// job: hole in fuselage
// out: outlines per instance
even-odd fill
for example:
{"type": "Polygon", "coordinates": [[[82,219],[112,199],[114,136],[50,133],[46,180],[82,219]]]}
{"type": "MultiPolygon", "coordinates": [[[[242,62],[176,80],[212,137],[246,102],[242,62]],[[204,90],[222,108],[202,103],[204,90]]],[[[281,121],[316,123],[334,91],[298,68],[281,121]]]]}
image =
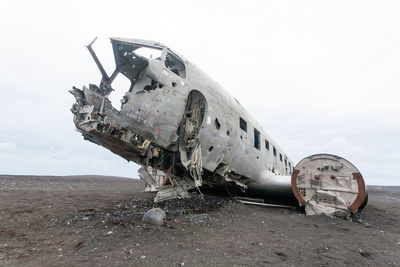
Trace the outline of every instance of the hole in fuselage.
{"type": "Polygon", "coordinates": [[[212,146],[210,146],[208,150],[210,153],[212,151],[214,147],[212,146]]]}
{"type": "Polygon", "coordinates": [[[146,85],[143,90],[146,91],[148,91],[153,90],[152,86],[148,85],[146,85]]]}
{"type": "Polygon", "coordinates": [[[216,118],[215,121],[215,125],[216,129],[220,129],[221,126],[218,120],[218,118],[216,118]]]}
{"type": "Polygon", "coordinates": [[[113,90],[108,97],[113,107],[119,111],[121,110],[122,102],[121,104],[122,99],[125,94],[125,93],[129,91],[131,85],[131,81],[126,77],[123,74],[119,73],[114,80],[111,85],[113,89],[113,90]]]}

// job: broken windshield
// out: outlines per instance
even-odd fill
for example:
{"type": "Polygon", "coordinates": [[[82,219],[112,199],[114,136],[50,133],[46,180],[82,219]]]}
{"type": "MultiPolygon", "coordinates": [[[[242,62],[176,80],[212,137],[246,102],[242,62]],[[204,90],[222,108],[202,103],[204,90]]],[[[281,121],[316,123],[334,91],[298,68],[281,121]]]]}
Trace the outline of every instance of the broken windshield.
{"type": "Polygon", "coordinates": [[[185,65],[182,60],[181,61],[178,57],[171,53],[168,53],[166,56],[165,62],[165,66],[172,72],[181,77],[184,78],[186,77],[186,70],[185,65]]]}
{"type": "Polygon", "coordinates": [[[135,54],[143,57],[147,59],[156,59],[161,60],[161,58],[162,50],[160,49],[145,47],[140,47],[135,50],[134,51],[135,54]]]}

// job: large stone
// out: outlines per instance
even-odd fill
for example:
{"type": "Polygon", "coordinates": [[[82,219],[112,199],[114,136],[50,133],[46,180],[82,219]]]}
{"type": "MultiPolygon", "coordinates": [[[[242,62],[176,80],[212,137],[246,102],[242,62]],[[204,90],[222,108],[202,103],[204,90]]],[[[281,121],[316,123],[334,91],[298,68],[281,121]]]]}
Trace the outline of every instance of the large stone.
{"type": "Polygon", "coordinates": [[[155,225],[163,225],[165,220],[166,220],[166,212],[160,208],[152,208],[143,215],[142,222],[143,222],[155,225]]]}

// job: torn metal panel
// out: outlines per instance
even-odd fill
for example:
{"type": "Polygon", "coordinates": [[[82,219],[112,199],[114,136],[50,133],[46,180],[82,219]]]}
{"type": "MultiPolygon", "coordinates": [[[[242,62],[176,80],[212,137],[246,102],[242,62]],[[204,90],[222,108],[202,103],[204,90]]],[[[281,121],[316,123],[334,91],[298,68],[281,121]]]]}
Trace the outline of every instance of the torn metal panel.
{"type": "Polygon", "coordinates": [[[139,176],[146,184],[146,186],[145,191],[148,192],[148,191],[152,192],[157,191],[158,184],[157,181],[157,176],[151,175],[147,168],[141,167],[138,171],[139,176]]]}
{"type": "Polygon", "coordinates": [[[310,199],[305,206],[305,211],[307,215],[321,215],[321,214],[329,216],[335,215],[336,216],[346,216],[349,212],[348,206],[343,197],[338,196],[337,191],[333,190],[316,190],[315,194],[310,199]]]}
{"type": "Polygon", "coordinates": [[[156,202],[158,202],[170,199],[179,198],[187,198],[191,195],[189,195],[189,191],[196,188],[194,181],[187,179],[180,179],[176,177],[171,177],[171,184],[158,188],[158,192],[154,200],[156,202]]]}
{"type": "Polygon", "coordinates": [[[202,186],[202,177],[203,169],[201,145],[198,136],[204,118],[204,114],[206,110],[206,102],[203,95],[197,91],[192,91],[189,95],[183,119],[180,126],[179,153],[181,162],[188,171],[195,182],[196,187],[202,186]]]}

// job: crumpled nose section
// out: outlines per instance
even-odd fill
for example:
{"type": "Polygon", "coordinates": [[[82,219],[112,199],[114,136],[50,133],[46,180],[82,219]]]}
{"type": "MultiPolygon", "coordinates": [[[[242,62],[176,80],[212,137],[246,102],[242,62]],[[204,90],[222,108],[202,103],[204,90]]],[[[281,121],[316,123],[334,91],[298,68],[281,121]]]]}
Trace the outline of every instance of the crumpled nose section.
{"type": "Polygon", "coordinates": [[[91,86],[88,88],[84,86],[82,90],[74,87],[70,92],[75,96],[76,102],[71,109],[74,116],[74,123],[79,132],[81,132],[85,139],[97,144],[105,147],[115,153],[126,159],[139,163],[140,157],[145,154],[150,142],[150,141],[139,136],[134,132],[123,127],[122,121],[117,111],[112,106],[109,100],[98,91],[97,86],[91,86]]]}

